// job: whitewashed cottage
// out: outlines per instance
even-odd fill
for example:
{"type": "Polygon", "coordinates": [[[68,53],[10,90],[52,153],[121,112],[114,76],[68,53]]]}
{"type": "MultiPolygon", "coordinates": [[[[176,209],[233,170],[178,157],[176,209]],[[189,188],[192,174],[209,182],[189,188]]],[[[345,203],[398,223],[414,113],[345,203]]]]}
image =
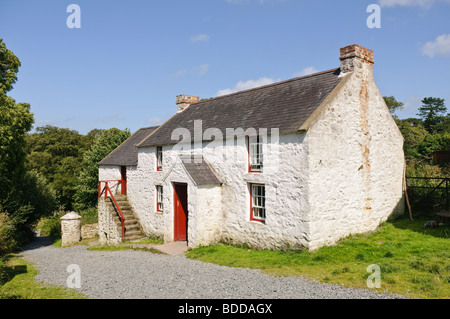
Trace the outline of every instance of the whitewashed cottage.
{"type": "Polygon", "coordinates": [[[246,243],[257,248],[304,247],[313,250],[323,245],[332,244],[351,234],[371,231],[390,216],[403,212],[403,174],[404,166],[403,139],[373,79],[373,52],[358,45],[351,45],[340,49],[340,67],[322,72],[227,95],[200,101],[198,97],[183,95],[177,96],[177,112],[161,126],[145,128],[138,131],[99,163],[99,235],[102,243],[117,243],[124,239],[140,235],[158,236],[167,241],[186,241],[190,248],[222,241],[234,243],[246,243]]]}

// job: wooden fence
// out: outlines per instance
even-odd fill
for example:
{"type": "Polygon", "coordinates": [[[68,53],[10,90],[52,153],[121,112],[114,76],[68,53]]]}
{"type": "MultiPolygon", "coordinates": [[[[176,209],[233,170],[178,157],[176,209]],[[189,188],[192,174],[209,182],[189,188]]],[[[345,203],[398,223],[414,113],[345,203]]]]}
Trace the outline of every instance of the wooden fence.
{"type": "Polygon", "coordinates": [[[449,210],[450,200],[450,178],[444,177],[406,177],[406,185],[408,197],[413,207],[419,210],[430,210],[436,205],[445,205],[446,209],[449,210]]]}

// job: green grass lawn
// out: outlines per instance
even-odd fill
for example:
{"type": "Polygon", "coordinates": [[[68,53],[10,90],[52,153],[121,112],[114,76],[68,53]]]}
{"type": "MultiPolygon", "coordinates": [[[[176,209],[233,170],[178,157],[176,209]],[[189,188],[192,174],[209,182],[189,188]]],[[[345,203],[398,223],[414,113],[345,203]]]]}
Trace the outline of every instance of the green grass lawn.
{"type": "Polygon", "coordinates": [[[371,288],[381,292],[396,293],[411,297],[428,298],[450,298],[450,229],[449,225],[431,229],[422,227],[427,219],[417,219],[412,222],[407,219],[400,219],[395,221],[383,223],[378,230],[369,234],[355,235],[340,241],[337,245],[324,247],[314,252],[285,250],[258,250],[245,247],[234,247],[221,244],[193,249],[187,253],[188,258],[235,267],[244,267],[260,269],[266,273],[279,276],[296,275],[323,282],[336,283],[346,286],[367,288],[367,279],[372,273],[367,271],[367,267],[372,264],[377,264],[381,271],[381,288],[371,288]]]}
{"type": "MultiPolygon", "coordinates": [[[[314,252],[289,250],[258,250],[247,247],[234,247],[222,244],[192,249],[187,254],[188,258],[235,267],[244,267],[260,269],[266,273],[277,276],[290,275],[301,276],[319,281],[367,289],[367,278],[371,273],[367,272],[367,267],[372,264],[377,264],[381,270],[381,288],[373,288],[380,292],[399,293],[410,297],[429,298],[450,298],[450,225],[431,229],[422,227],[427,219],[416,219],[413,223],[407,219],[400,219],[395,221],[383,223],[378,230],[369,234],[355,235],[340,241],[337,245],[324,247],[314,252]]],[[[0,276],[0,298],[61,299],[86,298],[73,289],[37,283],[33,278],[38,272],[30,263],[10,255],[3,267],[3,277],[0,276]]],[[[126,244],[113,249],[129,249],[126,244]]],[[[95,247],[91,249],[111,249],[111,247],[95,247]]],[[[148,242],[159,242],[154,239],[149,239],[148,242]]]]}
{"type": "MultiPolygon", "coordinates": [[[[64,287],[52,285],[46,285],[36,282],[34,278],[39,272],[31,264],[22,259],[18,258],[13,255],[7,257],[5,262],[0,261],[0,299],[86,299],[87,297],[73,289],[69,289],[64,287]]],[[[129,242],[114,246],[107,246],[97,245],[88,247],[87,250],[111,251],[135,249],[136,250],[142,250],[156,253],[160,253],[154,249],[138,248],[134,248],[129,245],[138,243],[139,244],[160,243],[164,242],[157,238],[147,238],[137,242],[129,242]]],[[[52,245],[61,249],[61,239],[57,239],[52,245]]],[[[87,245],[92,239],[80,241],[77,245],[87,245]]]]}
{"type": "Polygon", "coordinates": [[[52,285],[45,285],[37,282],[33,279],[38,273],[36,269],[33,266],[22,259],[12,256],[8,257],[3,269],[3,275],[0,279],[0,299],[84,299],[87,297],[73,289],[52,285]]]}

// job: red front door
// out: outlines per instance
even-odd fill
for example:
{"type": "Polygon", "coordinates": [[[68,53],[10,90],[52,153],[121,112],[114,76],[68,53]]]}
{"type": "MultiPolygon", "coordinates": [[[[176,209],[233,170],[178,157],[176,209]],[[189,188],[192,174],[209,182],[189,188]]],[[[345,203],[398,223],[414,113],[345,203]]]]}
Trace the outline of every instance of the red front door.
{"type": "Polygon", "coordinates": [[[187,241],[187,225],[188,221],[187,188],[187,184],[174,184],[174,241],[187,241]]]}
{"type": "Polygon", "coordinates": [[[121,195],[127,195],[127,183],[126,170],[126,166],[121,166],[121,195]]]}

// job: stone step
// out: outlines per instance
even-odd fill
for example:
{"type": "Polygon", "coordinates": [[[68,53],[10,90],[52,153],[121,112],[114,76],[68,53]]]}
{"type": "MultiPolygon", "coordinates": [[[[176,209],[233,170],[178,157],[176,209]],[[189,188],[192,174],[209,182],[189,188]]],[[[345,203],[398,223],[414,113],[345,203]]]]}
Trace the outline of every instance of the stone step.
{"type": "MultiPolygon", "coordinates": [[[[125,219],[136,219],[134,213],[131,211],[122,211],[122,213],[125,219]]],[[[117,212],[116,216],[119,218],[120,214],[121,213],[117,212]]]]}
{"type": "MultiPolygon", "coordinates": [[[[127,210],[128,210],[132,211],[132,207],[127,203],[128,204],[124,204],[120,202],[117,202],[117,203],[122,211],[127,210]]],[[[112,202],[108,202],[108,204],[109,206],[114,208],[115,206],[112,202]]]]}
{"type": "MultiPolygon", "coordinates": [[[[138,225],[139,227],[139,222],[135,219],[125,219],[125,224],[124,222],[125,226],[127,226],[138,225]]],[[[117,217],[114,217],[114,220],[116,224],[121,226],[122,225],[122,221],[117,217]]]]}
{"type": "MultiPolygon", "coordinates": [[[[123,239],[124,241],[128,241],[138,239],[143,237],[144,235],[142,231],[139,223],[134,214],[133,210],[131,206],[128,202],[126,195],[114,195],[117,203],[125,219],[124,227],[125,229],[125,235],[123,239]]],[[[117,226],[118,231],[121,233],[122,231],[122,224],[118,211],[115,217],[114,215],[114,220],[117,226]]],[[[108,201],[108,205],[114,210],[116,210],[114,203],[113,203],[112,199],[108,201]]]]}
{"type": "MultiPolygon", "coordinates": [[[[125,236],[138,235],[136,234],[142,235],[142,233],[139,227],[129,228],[126,227],[125,230],[125,236]]],[[[121,231],[121,228],[120,229],[121,231]]]]}
{"type": "Polygon", "coordinates": [[[131,233],[125,234],[124,241],[130,241],[142,238],[144,237],[142,233],[138,232],[140,233],[131,233]]]}
{"type": "MultiPolygon", "coordinates": [[[[139,226],[140,225],[133,225],[129,226],[125,226],[125,234],[131,233],[135,233],[136,232],[141,234],[141,230],[139,226]]],[[[121,233],[122,230],[121,225],[116,225],[119,227],[117,227],[120,233],[121,233]]]]}
{"type": "MultiPolygon", "coordinates": [[[[121,211],[124,216],[130,216],[134,217],[134,213],[131,207],[125,208],[119,205],[121,211]]],[[[115,206],[111,204],[108,204],[111,210],[116,210],[119,215],[118,209],[117,211],[115,207],[115,206]]]]}

